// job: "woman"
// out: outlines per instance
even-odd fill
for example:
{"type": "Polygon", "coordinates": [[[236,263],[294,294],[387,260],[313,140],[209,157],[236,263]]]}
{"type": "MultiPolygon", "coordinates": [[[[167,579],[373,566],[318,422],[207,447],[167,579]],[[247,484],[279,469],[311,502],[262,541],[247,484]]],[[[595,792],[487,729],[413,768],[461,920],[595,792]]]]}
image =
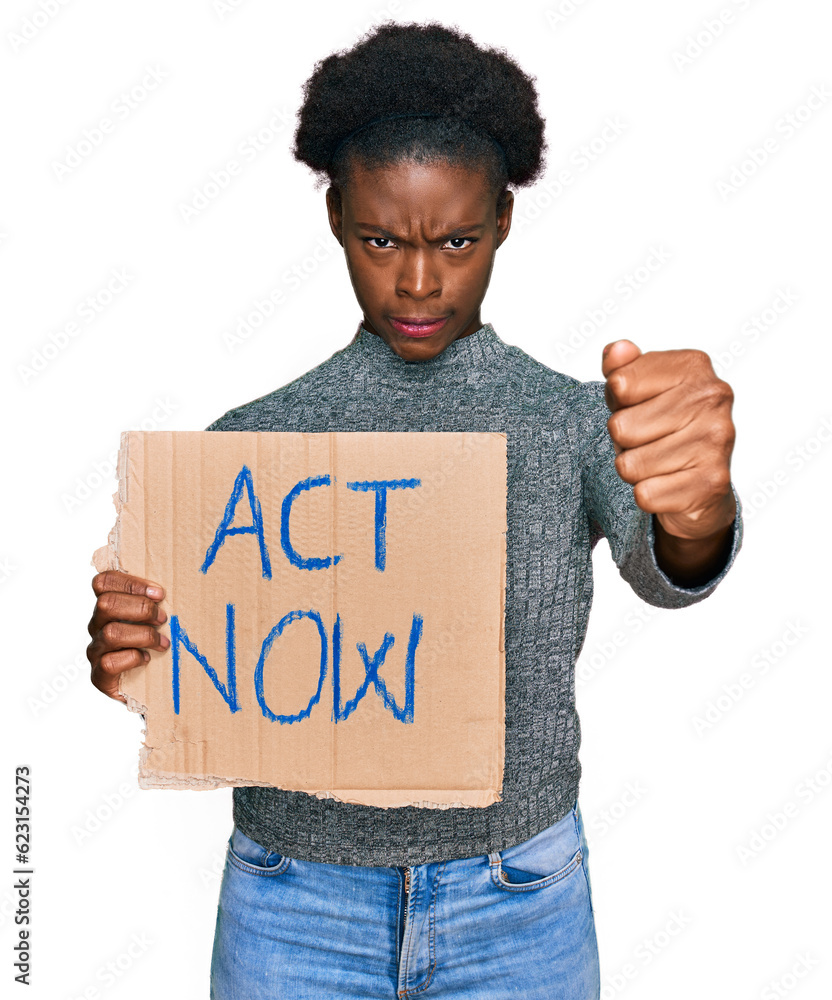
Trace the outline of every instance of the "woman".
{"type": "MultiPolygon", "coordinates": [[[[580,726],[574,703],[574,666],[584,638],[592,592],[591,547],[604,535],[622,575],[642,598],[662,607],[683,607],[707,597],[725,575],[740,545],[739,509],[727,469],[732,445],[731,393],[699,351],[641,353],[625,340],[605,352],[602,382],[582,383],[553,371],[501,340],[479,314],[497,250],[510,233],[514,188],[533,182],[542,170],[543,126],[532,81],[505,53],[478,47],[468,36],[438,25],[388,25],[319,64],[306,85],[294,155],[328,181],[326,197],[331,229],[341,244],[363,318],[353,341],[314,369],[268,395],[229,412],[208,428],[217,431],[495,431],[507,434],[506,759],[502,800],[484,809],[376,808],[267,787],[234,788],[234,822],[220,896],[211,977],[213,998],[414,996],[591,1000],[601,993],[586,841],[578,803],[580,726]]],[[[165,650],[160,585],[108,572],[92,581],[99,600],[90,624],[92,683],[118,698],[118,673],[149,660],[147,649],[165,650]]]]}

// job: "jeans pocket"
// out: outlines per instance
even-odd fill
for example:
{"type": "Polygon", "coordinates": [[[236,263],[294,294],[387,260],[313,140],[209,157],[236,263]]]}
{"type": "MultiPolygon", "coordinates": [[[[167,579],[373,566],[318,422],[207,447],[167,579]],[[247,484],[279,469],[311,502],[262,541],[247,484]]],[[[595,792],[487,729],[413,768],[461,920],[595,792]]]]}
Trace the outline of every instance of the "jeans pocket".
{"type": "Polygon", "coordinates": [[[248,837],[235,825],[228,843],[227,855],[229,862],[239,869],[254,874],[264,876],[272,876],[280,874],[289,866],[290,858],[275,852],[270,852],[262,845],[248,837]]]}
{"type": "Polygon", "coordinates": [[[578,834],[573,812],[572,810],[560,820],[525,842],[489,855],[492,881],[506,891],[526,891],[540,889],[565,880],[580,868],[583,855],[582,845],[578,834]]]}

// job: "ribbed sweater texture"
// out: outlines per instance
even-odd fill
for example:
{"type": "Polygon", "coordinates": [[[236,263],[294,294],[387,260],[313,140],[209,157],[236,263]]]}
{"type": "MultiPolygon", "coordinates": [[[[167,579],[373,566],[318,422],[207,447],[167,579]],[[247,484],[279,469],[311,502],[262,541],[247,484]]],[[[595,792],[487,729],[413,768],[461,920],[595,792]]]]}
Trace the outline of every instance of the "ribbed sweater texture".
{"type": "Polygon", "coordinates": [[[502,800],[483,808],[371,807],[274,787],[238,787],[233,790],[233,820],[243,833],[272,851],[301,860],[365,866],[409,866],[482,855],[522,843],[563,817],[577,799],[580,777],[580,725],[575,703],[575,665],[585,637],[593,590],[592,548],[604,536],[621,575],[641,599],[660,608],[683,608],[709,596],[732,566],[742,541],[742,516],[738,497],[730,557],[721,572],[706,585],[688,589],[674,585],[655,563],[653,517],[636,506],[632,487],[617,476],[602,382],[582,382],[555,371],[499,337],[487,323],[474,333],[456,340],[435,357],[425,361],[404,361],[382,338],[360,326],[352,341],[313,369],[266,396],[231,410],[206,428],[211,431],[308,432],[353,431],[432,431],[501,432],[507,435],[507,507],[505,623],[505,763],[502,800]]]}

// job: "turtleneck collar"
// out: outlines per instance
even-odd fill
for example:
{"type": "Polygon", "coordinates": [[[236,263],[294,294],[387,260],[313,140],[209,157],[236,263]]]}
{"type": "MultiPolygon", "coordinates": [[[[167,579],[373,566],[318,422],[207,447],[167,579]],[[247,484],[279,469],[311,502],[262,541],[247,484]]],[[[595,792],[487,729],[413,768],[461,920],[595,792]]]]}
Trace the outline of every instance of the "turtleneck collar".
{"type": "Polygon", "coordinates": [[[453,341],[439,354],[431,359],[420,361],[405,360],[395,353],[383,339],[360,325],[353,344],[365,361],[377,370],[404,375],[431,375],[440,371],[457,370],[465,371],[491,364],[498,359],[504,357],[508,346],[498,336],[491,325],[486,323],[473,333],[453,341]]]}

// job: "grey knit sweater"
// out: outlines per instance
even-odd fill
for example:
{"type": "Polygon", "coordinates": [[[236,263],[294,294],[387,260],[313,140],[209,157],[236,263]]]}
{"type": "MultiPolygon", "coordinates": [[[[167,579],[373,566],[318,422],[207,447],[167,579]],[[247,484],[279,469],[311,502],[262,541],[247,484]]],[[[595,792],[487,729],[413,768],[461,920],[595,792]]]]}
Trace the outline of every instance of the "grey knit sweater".
{"type": "Polygon", "coordinates": [[[302,860],[342,864],[404,866],[486,854],[523,842],[566,815],[578,795],[580,726],[575,706],[574,670],[585,636],[592,595],[591,549],[605,535],[622,577],[643,600],[660,607],[679,608],[707,598],[731,566],[742,540],[739,500],[730,559],[720,574],[706,585],[689,590],[673,585],[655,563],[652,517],[636,506],[632,488],[618,477],[606,422],[610,414],[604,400],[603,382],[581,382],[549,369],[520,349],[504,343],[488,323],[428,361],[404,361],[379,337],[361,327],[352,342],[310,371],[268,395],[225,413],[208,431],[474,431],[506,433],[508,454],[505,636],[506,704],[503,800],[484,808],[372,807],[268,787],[235,787],[233,819],[243,833],[273,851],[302,860]]]}

